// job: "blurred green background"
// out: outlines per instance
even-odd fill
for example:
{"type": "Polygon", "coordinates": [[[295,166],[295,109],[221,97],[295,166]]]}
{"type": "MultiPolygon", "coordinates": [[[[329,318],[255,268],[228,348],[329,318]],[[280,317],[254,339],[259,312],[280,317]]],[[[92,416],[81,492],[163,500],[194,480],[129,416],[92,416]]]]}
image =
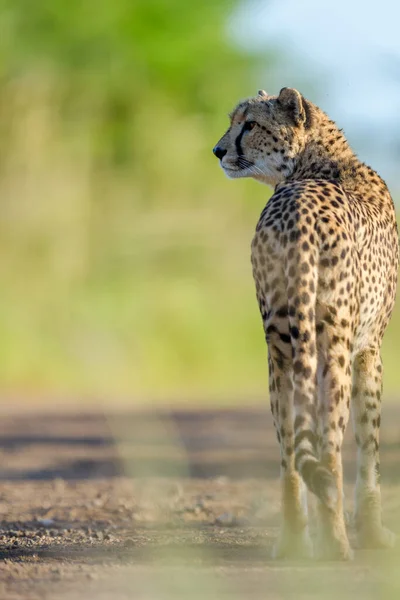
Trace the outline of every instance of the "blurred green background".
{"type": "MultiPolygon", "coordinates": [[[[0,278],[0,386],[3,393],[18,394],[27,399],[57,393],[97,399],[164,400],[244,402],[267,398],[266,351],[253,287],[249,255],[254,226],[271,190],[252,181],[228,182],[210,151],[227,126],[227,114],[238,100],[256,92],[260,86],[275,93],[277,56],[273,48],[250,51],[234,40],[229,23],[241,3],[225,0],[194,3],[178,0],[119,0],[114,2],[43,0],[3,0],[0,4],[0,278]]],[[[396,371],[398,339],[400,328],[399,306],[385,342],[386,390],[393,395],[400,385],[396,371]]],[[[305,82],[304,93],[317,102],[311,91],[319,86],[305,82]]],[[[285,79],[280,86],[293,84],[285,79]]]]}

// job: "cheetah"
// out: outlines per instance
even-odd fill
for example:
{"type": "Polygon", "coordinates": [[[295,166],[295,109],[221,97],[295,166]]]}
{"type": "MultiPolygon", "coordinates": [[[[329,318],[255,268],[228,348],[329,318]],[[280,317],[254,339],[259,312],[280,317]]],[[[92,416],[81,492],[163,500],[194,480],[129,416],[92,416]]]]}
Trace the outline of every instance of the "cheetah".
{"type": "Polygon", "coordinates": [[[343,132],[323,111],[292,88],[283,88],[277,97],[260,90],[258,95],[238,104],[230,116],[230,126],[213,150],[228,178],[250,177],[274,187],[274,192],[261,214],[251,246],[251,257],[257,298],[268,348],[269,389],[271,409],[281,453],[282,526],[273,552],[276,558],[314,556],[324,559],[350,560],[354,555],[347,536],[343,507],[343,477],[341,447],[350,412],[357,446],[357,469],[354,519],[357,547],[371,548],[392,547],[396,536],[382,525],[380,484],[379,433],[381,413],[382,365],[380,353],[383,336],[394,307],[399,257],[397,228],[394,205],[386,184],[374,170],[360,161],[350,147],[343,132]],[[307,513],[307,488],[317,497],[317,532],[315,544],[311,544],[307,513]]]}

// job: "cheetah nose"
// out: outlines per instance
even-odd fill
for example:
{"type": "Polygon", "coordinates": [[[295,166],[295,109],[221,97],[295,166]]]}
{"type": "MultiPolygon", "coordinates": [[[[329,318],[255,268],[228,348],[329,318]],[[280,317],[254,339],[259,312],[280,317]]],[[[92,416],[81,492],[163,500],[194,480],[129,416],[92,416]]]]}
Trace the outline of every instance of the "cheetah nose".
{"type": "Polygon", "coordinates": [[[216,146],[213,148],[213,152],[216,157],[221,160],[226,155],[227,151],[227,150],[220,148],[222,147],[216,146]]]}

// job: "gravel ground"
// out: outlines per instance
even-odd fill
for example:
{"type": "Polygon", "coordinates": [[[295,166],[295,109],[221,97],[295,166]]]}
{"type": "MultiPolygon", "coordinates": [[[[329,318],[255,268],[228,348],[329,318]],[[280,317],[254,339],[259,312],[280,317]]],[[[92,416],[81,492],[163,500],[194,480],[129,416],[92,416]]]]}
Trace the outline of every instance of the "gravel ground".
{"type": "MultiPolygon", "coordinates": [[[[261,599],[331,600],[341,595],[343,600],[362,594],[364,600],[398,600],[400,596],[400,551],[357,552],[355,561],[350,564],[270,561],[270,552],[279,526],[279,460],[277,444],[267,409],[229,410],[199,410],[188,411],[112,413],[46,412],[4,414],[0,424],[0,599],[90,599],[134,600],[261,599]]],[[[386,524],[400,533],[400,471],[398,466],[400,451],[400,410],[391,404],[385,412],[382,436],[382,472],[386,524]]],[[[351,512],[351,482],[354,475],[354,450],[349,433],[345,451],[348,508],[351,512]]]]}

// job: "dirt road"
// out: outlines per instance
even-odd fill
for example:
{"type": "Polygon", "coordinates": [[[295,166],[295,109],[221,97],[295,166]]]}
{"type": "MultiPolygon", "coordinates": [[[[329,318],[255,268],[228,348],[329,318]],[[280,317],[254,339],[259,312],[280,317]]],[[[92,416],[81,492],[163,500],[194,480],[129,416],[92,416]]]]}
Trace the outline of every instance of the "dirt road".
{"type": "MultiPolygon", "coordinates": [[[[38,412],[3,414],[0,425],[0,600],[44,599],[154,600],[245,599],[347,600],[359,595],[364,600],[400,600],[400,551],[358,552],[352,564],[275,562],[270,560],[270,553],[279,525],[278,449],[267,408],[237,411],[194,410],[166,412],[86,413],[38,412]]],[[[391,406],[385,409],[382,436],[382,474],[386,524],[400,534],[400,409],[391,406]]],[[[350,429],[345,452],[348,509],[352,507],[352,479],[354,475],[354,452],[350,429]]]]}

